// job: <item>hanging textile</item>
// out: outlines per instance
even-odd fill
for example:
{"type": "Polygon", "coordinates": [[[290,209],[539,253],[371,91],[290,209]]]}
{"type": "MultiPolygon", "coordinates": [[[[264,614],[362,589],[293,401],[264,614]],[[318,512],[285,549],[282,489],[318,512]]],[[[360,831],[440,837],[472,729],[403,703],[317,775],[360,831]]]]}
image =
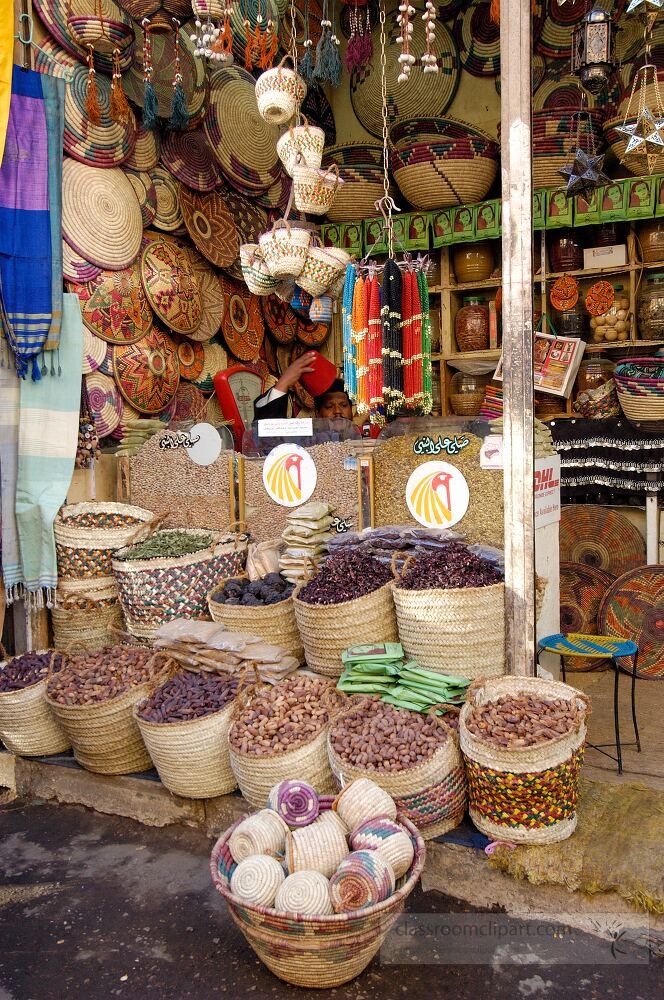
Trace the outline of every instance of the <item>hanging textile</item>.
{"type": "MultiPolygon", "coordinates": [[[[402,274],[402,290],[401,313],[403,369],[404,403],[407,409],[414,409],[414,390],[412,382],[413,373],[412,366],[413,349],[412,344],[413,311],[414,307],[413,296],[413,285],[411,279],[415,276],[409,269],[402,274]]],[[[417,297],[419,301],[419,291],[417,297]]]]}
{"type": "Polygon", "coordinates": [[[20,394],[18,444],[18,473],[16,487],[16,521],[19,537],[24,595],[29,607],[36,608],[52,605],[57,583],[57,567],[53,525],[56,513],[65,500],[70,484],[77,452],[83,351],[83,327],[79,300],[76,294],[64,294],[63,299],[63,315],[60,348],[63,375],[59,378],[44,378],[37,382],[26,380],[20,381],[20,394]]]}
{"type": "MultiPolygon", "coordinates": [[[[65,81],[49,75],[42,75],[41,82],[45,108],[48,148],[48,187],[52,262],[51,303],[51,322],[44,347],[44,351],[52,351],[57,349],[59,345],[63,303],[63,274],[61,226],[62,222],[62,176],[64,121],[64,105],[66,89],[65,81]]],[[[50,374],[55,374],[53,367],[50,374]]],[[[45,374],[44,367],[41,374],[45,374]]]]}
{"type": "Polygon", "coordinates": [[[18,534],[15,513],[19,410],[19,381],[11,352],[6,341],[3,337],[0,341],[0,482],[2,521],[1,525],[2,545],[2,571],[7,603],[11,603],[22,594],[22,574],[21,569],[18,534]]]}
{"type": "Polygon", "coordinates": [[[52,281],[52,265],[48,175],[48,142],[41,74],[14,66],[12,81],[12,92],[4,156],[0,172],[0,294],[4,311],[3,322],[5,335],[14,354],[19,377],[25,378],[32,360],[32,377],[36,380],[41,377],[37,357],[47,338],[51,323],[52,281]]]}
{"type": "Polygon", "coordinates": [[[367,293],[368,315],[368,342],[367,359],[369,372],[368,379],[368,390],[371,419],[373,423],[382,423],[382,338],[381,315],[381,289],[377,278],[374,274],[368,281],[367,293]]]}
{"type": "Polygon", "coordinates": [[[357,391],[356,406],[358,414],[367,414],[369,408],[368,387],[368,360],[367,347],[368,319],[365,289],[365,280],[360,274],[355,283],[353,295],[352,320],[353,339],[356,348],[357,368],[357,391]]]}
{"type": "Polygon", "coordinates": [[[11,96],[14,38],[14,5],[13,0],[4,0],[0,5],[0,165],[2,164],[8,123],[11,96]]]}
{"type": "MultiPolygon", "coordinates": [[[[413,405],[417,409],[421,409],[424,401],[423,382],[423,371],[424,357],[422,337],[422,310],[419,283],[419,274],[411,271],[412,297],[413,310],[411,335],[412,339],[411,369],[412,373],[413,405]]],[[[429,351],[429,365],[431,360],[429,351]]]]}
{"type": "Polygon", "coordinates": [[[390,259],[385,266],[383,276],[381,318],[382,326],[383,393],[387,415],[394,415],[402,405],[404,399],[403,388],[403,373],[401,343],[401,318],[402,274],[396,262],[390,259]]]}
{"type": "Polygon", "coordinates": [[[356,346],[353,339],[352,324],[352,315],[353,293],[357,275],[354,265],[349,264],[346,269],[345,281],[342,302],[342,326],[344,369],[344,382],[346,390],[352,402],[356,402],[357,392],[357,367],[356,346]]]}
{"type": "Polygon", "coordinates": [[[431,413],[433,406],[432,383],[431,336],[428,282],[425,272],[419,269],[417,276],[420,298],[420,304],[422,319],[422,352],[423,356],[422,363],[422,412],[426,415],[431,413]]]}

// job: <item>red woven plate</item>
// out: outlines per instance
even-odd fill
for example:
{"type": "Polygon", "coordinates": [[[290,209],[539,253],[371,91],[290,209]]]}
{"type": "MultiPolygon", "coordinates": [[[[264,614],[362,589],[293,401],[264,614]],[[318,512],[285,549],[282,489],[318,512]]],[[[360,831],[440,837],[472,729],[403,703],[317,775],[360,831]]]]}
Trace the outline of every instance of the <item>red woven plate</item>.
{"type": "Polygon", "coordinates": [[[153,241],[146,246],[141,255],[141,276],[144,289],[154,311],[166,326],[178,333],[187,334],[194,332],[201,324],[202,312],[200,292],[193,273],[190,257],[170,240],[163,239],[153,241]]]}
{"type": "Polygon", "coordinates": [[[245,361],[251,361],[257,357],[264,339],[265,329],[259,299],[250,293],[244,285],[224,276],[220,276],[220,282],[224,299],[224,312],[222,324],[222,332],[229,351],[239,359],[245,361]]]}
{"type": "Polygon", "coordinates": [[[161,157],[164,164],[175,177],[190,188],[200,192],[212,191],[221,182],[221,175],[203,130],[197,130],[181,132],[172,131],[168,132],[162,146],[161,157]]]}
{"type": "Polygon", "coordinates": [[[114,374],[116,382],[125,400],[141,413],[154,414],[164,410],[172,401],[177,390],[180,378],[178,356],[175,342],[166,334],[155,327],[141,340],[134,344],[116,346],[114,350],[114,374]]]}
{"type": "MultiPolygon", "coordinates": [[[[664,566],[647,566],[626,573],[615,581],[602,602],[599,613],[600,634],[616,635],[634,641],[638,647],[637,676],[650,679],[664,679],[664,566]]],[[[631,663],[622,660],[621,665],[626,671],[631,670],[631,663]]]]}
{"type": "Polygon", "coordinates": [[[272,294],[262,299],[262,308],[266,324],[272,335],[279,345],[291,344],[297,336],[299,325],[298,317],[289,304],[281,301],[277,296],[272,294]]]}
{"type": "Polygon", "coordinates": [[[103,340],[113,344],[124,344],[136,342],[149,332],[153,322],[153,314],[141,283],[139,262],[121,271],[101,271],[98,276],[84,285],[74,284],[68,285],[70,291],[74,291],[79,297],[84,324],[90,331],[103,340]]]}
{"type": "MultiPolygon", "coordinates": [[[[560,563],[560,630],[564,633],[576,633],[594,635],[598,633],[598,614],[601,603],[616,577],[590,566],[571,563],[560,563]]],[[[603,664],[608,667],[608,661],[587,657],[565,657],[565,665],[568,670],[577,671],[585,671],[599,668],[603,664]]]]}
{"type": "Polygon", "coordinates": [[[177,352],[180,375],[181,379],[193,380],[199,377],[203,370],[204,362],[204,353],[202,344],[185,339],[177,342],[177,352]]]}
{"type": "Polygon", "coordinates": [[[609,311],[615,300],[615,291],[612,285],[608,281],[600,280],[592,285],[586,295],[585,303],[588,313],[592,316],[600,316],[605,314],[609,311]]]}
{"type": "Polygon", "coordinates": [[[622,515],[614,510],[597,505],[564,505],[561,514],[560,537],[560,561],[588,565],[617,577],[630,570],[645,564],[646,552],[645,541],[639,531],[622,515]]]}
{"type": "Polygon", "coordinates": [[[208,193],[197,193],[185,187],[180,188],[180,205],[187,230],[192,240],[200,252],[215,265],[222,268],[230,267],[239,255],[240,238],[233,211],[227,199],[225,190],[208,193]]]}
{"type": "Polygon", "coordinates": [[[579,295],[579,284],[573,277],[567,276],[560,276],[554,283],[551,289],[550,296],[550,300],[553,307],[560,311],[569,310],[577,303],[579,295]]]}
{"type": "Polygon", "coordinates": [[[299,342],[310,348],[317,348],[323,345],[329,336],[331,326],[322,322],[313,322],[305,318],[298,317],[298,327],[297,338],[299,342]]]}

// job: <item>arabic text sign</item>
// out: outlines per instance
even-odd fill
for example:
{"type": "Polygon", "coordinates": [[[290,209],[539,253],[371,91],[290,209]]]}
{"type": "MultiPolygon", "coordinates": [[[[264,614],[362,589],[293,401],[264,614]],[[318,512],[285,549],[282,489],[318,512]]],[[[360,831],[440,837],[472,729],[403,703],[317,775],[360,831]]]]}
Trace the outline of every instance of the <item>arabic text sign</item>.
{"type": "Polygon", "coordinates": [[[469,444],[469,440],[465,435],[442,438],[439,433],[436,438],[426,435],[418,437],[414,443],[413,448],[414,454],[420,456],[425,455],[435,457],[443,453],[452,456],[459,454],[469,444]]]}

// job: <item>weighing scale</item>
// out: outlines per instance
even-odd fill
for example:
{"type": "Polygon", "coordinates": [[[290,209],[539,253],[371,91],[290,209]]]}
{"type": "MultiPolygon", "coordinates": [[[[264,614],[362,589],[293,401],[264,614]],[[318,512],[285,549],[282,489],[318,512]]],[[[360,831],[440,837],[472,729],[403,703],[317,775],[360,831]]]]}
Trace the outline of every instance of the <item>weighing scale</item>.
{"type": "Polygon", "coordinates": [[[261,376],[251,369],[242,365],[238,365],[219,372],[214,377],[213,382],[217,398],[221,407],[224,419],[231,422],[236,451],[241,451],[244,431],[251,426],[254,418],[254,402],[264,392],[264,384],[261,376]]]}

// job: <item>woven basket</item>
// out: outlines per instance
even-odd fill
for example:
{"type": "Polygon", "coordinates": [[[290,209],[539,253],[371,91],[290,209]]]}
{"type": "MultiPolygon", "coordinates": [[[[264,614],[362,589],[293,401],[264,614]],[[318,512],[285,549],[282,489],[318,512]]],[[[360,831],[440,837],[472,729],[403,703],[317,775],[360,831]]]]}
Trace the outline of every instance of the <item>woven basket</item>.
{"type": "Polygon", "coordinates": [[[307,90],[307,85],[294,69],[289,69],[284,66],[285,61],[291,57],[287,55],[282,58],[278,66],[261,74],[256,83],[255,91],[259,113],[271,125],[284,125],[292,119],[306,96],[307,90]]]}
{"type": "Polygon", "coordinates": [[[304,648],[306,663],[316,673],[332,677],[342,676],[341,652],[356,643],[391,642],[397,641],[397,625],[392,594],[393,585],[389,583],[374,592],[353,600],[331,605],[308,604],[298,599],[296,590],[293,599],[296,621],[304,648]]]}
{"type": "Polygon", "coordinates": [[[338,165],[334,164],[328,169],[315,169],[304,164],[300,164],[295,167],[293,174],[293,187],[295,206],[298,211],[316,215],[324,215],[328,213],[334,202],[338,190],[344,182],[339,173],[338,165]]]}
{"type": "MultiPolygon", "coordinates": [[[[207,596],[217,579],[237,575],[242,572],[246,558],[247,540],[246,535],[225,535],[200,529],[188,529],[191,534],[212,535],[211,545],[201,551],[178,557],[137,560],[113,559],[113,570],[117,581],[120,600],[128,631],[138,638],[152,638],[162,623],[180,617],[209,621],[207,596]]],[[[179,529],[167,529],[165,533],[179,529]]],[[[117,553],[121,557],[125,549],[117,553]]]]}
{"type": "Polygon", "coordinates": [[[262,234],[259,238],[259,245],[270,274],[277,280],[288,278],[297,278],[303,269],[311,239],[311,233],[307,230],[294,226],[284,220],[277,220],[270,232],[262,234]]]}
{"type": "Polygon", "coordinates": [[[212,620],[223,624],[231,631],[239,631],[259,636],[267,642],[280,648],[296,659],[301,665],[304,661],[304,651],[296,623],[292,596],[276,604],[260,606],[248,606],[228,605],[215,601],[214,597],[227,583],[228,579],[221,582],[208,594],[207,601],[212,620]]]}
{"type": "MultiPolygon", "coordinates": [[[[331,768],[340,788],[357,778],[369,778],[392,796],[399,812],[406,816],[418,829],[425,840],[439,836],[459,825],[465,813],[467,801],[467,787],[463,762],[459,748],[458,734],[451,728],[446,727],[449,735],[446,743],[440,747],[429,761],[394,773],[348,764],[342,760],[333,748],[328,733],[328,754],[331,768]]],[[[330,731],[345,718],[366,711],[366,703],[360,703],[342,716],[336,717],[330,731]]],[[[437,716],[432,716],[444,726],[444,722],[437,716]]]]}
{"type": "Polygon", "coordinates": [[[235,867],[228,846],[228,840],[233,831],[233,826],[219,839],[212,852],[210,870],[214,885],[227,902],[232,918],[262,961],[276,976],[293,985],[317,988],[329,988],[342,985],[360,974],[378,952],[383,941],[404,907],[405,901],[416,885],[424,866],[425,846],[421,836],[406,818],[399,817],[412,839],[415,857],[406,876],[398,883],[395,893],[386,900],[358,911],[328,916],[314,916],[285,914],[270,908],[246,904],[230,893],[230,880],[235,867]]]}
{"type": "Polygon", "coordinates": [[[352,176],[349,170],[344,169],[344,185],[338,189],[336,198],[328,210],[327,216],[328,222],[354,222],[360,219],[371,218],[376,215],[376,203],[384,194],[383,180],[378,170],[370,177],[352,176]]]}
{"type": "Polygon", "coordinates": [[[91,649],[97,649],[112,644],[115,638],[114,629],[121,628],[123,624],[121,607],[116,598],[104,599],[98,601],[85,598],[67,597],[50,611],[54,637],[54,643],[57,648],[65,648],[75,641],[83,642],[91,649]]]}
{"type": "Polygon", "coordinates": [[[117,593],[112,570],[112,558],[114,551],[127,545],[139,526],[151,520],[154,515],[144,508],[116,503],[87,502],[62,507],[55,519],[54,526],[59,580],[82,580],[83,586],[94,579],[95,585],[105,584],[111,593],[117,593]]]}
{"type": "Polygon", "coordinates": [[[494,840],[528,844],[548,844],[566,839],[575,830],[579,772],[582,764],[589,704],[587,697],[566,684],[530,677],[502,677],[472,684],[460,716],[460,744],[464,756],[469,789],[469,814],[476,827],[494,840]],[[489,703],[504,695],[516,695],[524,693],[550,699],[575,700],[581,711],[579,725],[568,734],[537,746],[511,750],[503,749],[470,733],[467,728],[467,719],[472,707],[489,703]]]}
{"type": "Polygon", "coordinates": [[[278,281],[272,277],[257,244],[243,244],[240,248],[240,260],[243,277],[249,291],[258,296],[265,296],[271,294],[278,285],[278,281]]]}
{"type": "Polygon", "coordinates": [[[298,285],[315,298],[326,293],[329,289],[345,271],[348,255],[341,251],[347,259],[345,260],[330,252],[331,248],[312,246],[308,251],[302,271],[298,278],[298,285]]]}
{"type": "MultiPolygon", "coordinates": [[[[66,752],[70,747],[69,739],[45,700],[48,675],[35,684],[20,690],[0,692],[0,739],[9,752],[22,756],[44,756],[66,752]]],[[[5,659],[0,665],[0,672],[9,661],[5,659]]]]}
{"type": "Polygon", "coordinates": [[[287,174],[292,178],[294,170],[298,163],[303,163],[314,170],[320,168],[325,141],[325,134],[323,129],[309,123],[303,114],[304,125],[291,126],[280,138],[277,143],[277,152],[287,174]]]}
{"type": "Polygon", "coordinates": [[[497,158],[486,156],[451,159],[435,154],[431,160],[411,163],[393,170],[394,178],[403,196],[415,209],[432,210],[482,201],[487,195],[495,179],[498,168],[497,158]]]}

